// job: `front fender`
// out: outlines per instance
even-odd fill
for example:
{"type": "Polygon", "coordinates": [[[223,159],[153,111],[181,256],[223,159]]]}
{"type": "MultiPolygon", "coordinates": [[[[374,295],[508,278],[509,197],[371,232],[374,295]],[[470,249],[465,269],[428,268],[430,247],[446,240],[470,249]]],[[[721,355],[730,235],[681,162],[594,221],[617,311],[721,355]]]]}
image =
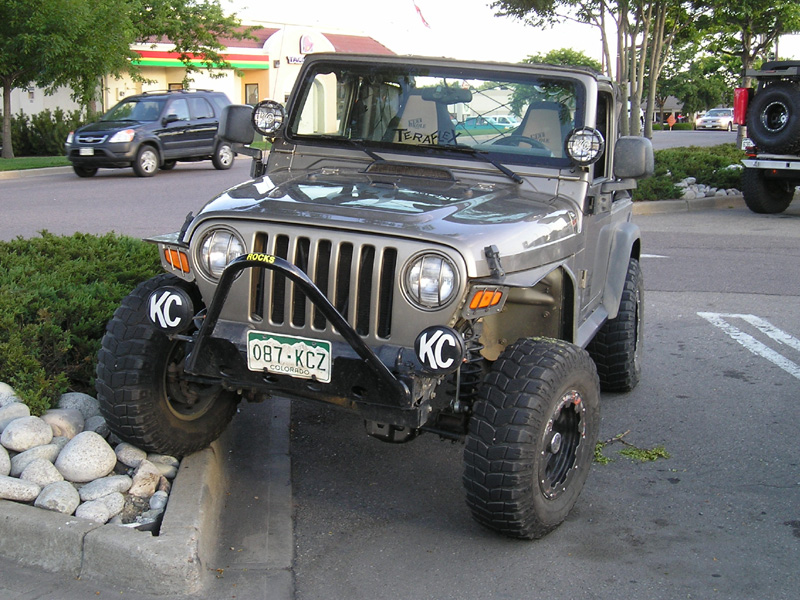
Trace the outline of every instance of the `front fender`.
{"type": "Polygon", "coordinates": [[[608,318],[612,319],[617,316],[627,274],[630,258],[640,259],[641,245],[641,232],[638,226],[630,222],[624,222],[617,225],[613,234],[609,259],[608,271],[604,290],[602,303],[608,314],[608,318]]]}

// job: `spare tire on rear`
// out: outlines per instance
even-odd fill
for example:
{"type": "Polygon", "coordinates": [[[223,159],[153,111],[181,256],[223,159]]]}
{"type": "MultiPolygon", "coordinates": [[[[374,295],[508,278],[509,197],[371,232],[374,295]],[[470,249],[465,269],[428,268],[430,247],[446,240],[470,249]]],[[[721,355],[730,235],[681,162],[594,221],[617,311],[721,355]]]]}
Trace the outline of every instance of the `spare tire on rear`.
{"type": "Polygon", "coordinates": [[[781,81],[771,84],[758,91],[750,104],[747,117],[748,135],[762,151],[781,154],[794,154],[800,151],[800,87],[795,83],[787,81],[781,81]]]}

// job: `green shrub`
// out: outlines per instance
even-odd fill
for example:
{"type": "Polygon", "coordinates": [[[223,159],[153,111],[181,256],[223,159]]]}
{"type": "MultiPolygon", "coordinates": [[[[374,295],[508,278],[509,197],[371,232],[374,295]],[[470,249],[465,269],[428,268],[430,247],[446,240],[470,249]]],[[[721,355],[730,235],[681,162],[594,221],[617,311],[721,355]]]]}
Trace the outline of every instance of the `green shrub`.
{"type": "Polygon", "coordinates": [[[655,171],[654,176],[639,182],[638,188],[634,192],[634,200],[643,200],[675,199],[680,197],[680,190],[674,188],[675,184],[688,177],[694,177],[697,183],[719,188],[741,188],[741,161],[746,155],[732,143],[709,147],[687,147],[664,149],[655,151],[655,171]],[[737,165],[733,169],[730,165],[737,165]]]}
{"type": "Polygon", "coordinates": [[[140,282],[161,271],[156,247],[136,239],[112,234],[97,237],[85,233],[62,238],[42,231],[41,237],[0,242],[0,380],[12,386],[34,414],[39,414],[51,406],[63,391],[71,390],[91,393],[93,389],[95,359],[106,324],[121,300],[140,282]]]}
{"type": "Polygon", "coordinates": [[[64,143],[69,132],[81,126],[85,122],[80,111],[65,112],[58,107],[52,112],[48,109],[30,117],[21,111],[11,117],[11,128],[12,144],[15,156],[55,156],[64,154],[64,143]]]}

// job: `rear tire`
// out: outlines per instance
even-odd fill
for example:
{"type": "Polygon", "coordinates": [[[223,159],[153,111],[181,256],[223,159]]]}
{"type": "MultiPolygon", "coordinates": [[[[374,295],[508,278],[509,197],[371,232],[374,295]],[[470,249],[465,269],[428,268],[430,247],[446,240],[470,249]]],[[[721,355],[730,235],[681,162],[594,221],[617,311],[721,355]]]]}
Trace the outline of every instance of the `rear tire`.
{"type": "Polygon", "coordinates": [[[602,391],[625,392],[633,390],[641,379],[641,354],[643,346],[643,328],[644,290],[642,273],[638,260],[631,257],[629,264],[617,316],[604,324],[587,347],[588,351],[596,365],[602,391]]]}
{"type": "Polygon", "coordinates": [[[782,154],[793,154],[800,151],[800,88],[797,84],[787,81],[781,81],[769,85],[758,91],[750,104],[747,117],[748,129],[748,135],[756,144],[759,149],[768,152],[782,154]]]}
{"type": "Polygon", "coordinates": [[[533,539],[541,537],[554,529],[565,519],[577,500],[589,472],[599,431],[599,384],[594,363],[583,349],[563,341],[548,339],[521,339],[506,348],[493,365],[480,390],[470,423],[465,449],[463,482],[467,495],[467,504],[478,522],[510,537],[533,539]]]}
{"type": "Polygon", "coordinates": [[[122,439],[147,451],[162,453],[180,457],[204,448],[219,436],[235,414],[239,396],[214,385],[198,383],[184,376],[185,343],[173,340],[152,325],[147,316],[149,295],[162,285],[180,287],[194,297],[198,296],[193,286],[172,275],[162,274],[141,284],[123,300],[107,327],[98,356],[96,387],[101,411],[111,431],[122,439]]]}
{"type": "Polygon", "coordinates": [[[746,205],[753,212],[759,214],[776,214],[785,211],[791,203],[795,193],[795,184],[788,180],[765,178],[761,169],[745,168],[742,176],[743,194],[746,205]]]}

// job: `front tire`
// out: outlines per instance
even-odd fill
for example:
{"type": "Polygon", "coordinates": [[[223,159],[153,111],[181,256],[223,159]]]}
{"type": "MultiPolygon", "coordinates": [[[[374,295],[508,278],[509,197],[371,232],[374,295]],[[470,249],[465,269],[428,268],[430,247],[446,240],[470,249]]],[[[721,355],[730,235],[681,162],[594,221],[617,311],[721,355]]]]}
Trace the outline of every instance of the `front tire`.
{"type": "Polygon", "coordinates": [[[124,440],[145,450],[177,456],[183,456],[204,448],[219,436],[234,416],[239,396],[216,385],[200,383],[184,376],[185,343],[173,340],[152,325],[147,316],[148,300],[152,292],[163,286],[175,286],[183,289],[193,297],[198,296],[193,286],[172,275],[162,274],[141,284],[124,299],[107,326],[98,357],[96,388],[101,411],[111,431],[124,440]]]}
{"type": "Polygon", "coordinates": [[[602,391],[627,392],[635,388],[641,377],[641,354],[643,346],[643,329],[644,289],[642,273],[638,260],[631,257],[629,264],[617,316],[603,324],[587,347],[588,352],[596,364],[602,391]]]}
{"type": "Polygon", "coordinates": [[[220,142],[217,147],[212,157],[212,163],[215,168],[219,170],[226,170],[231,168],[233,164],[235,155],[231,146],[225,142],[220,142]]]}
{"type": "Polygon", "coordinates": [[[795,192],[795,185],[788,180],[764,178],[763,170],[757,169],[745,168],[742,176],[743,194],[746,205],[753,212],[759,214],[776,214],[785,211],[792,202],[795,192]]]}
{"type": "Polygon", "coordinates": [[[92,177],[98,172],[98,168],[91,167],[87,167],[73,164],[73,169],[76,174],[80,177],[85,178],[92,177]]]}
{"type": "Polygon", "coordinates": [[[156,149],[148,145],[142,145],[138,150],[134,161],[132,167],[137,176],[144,177],[151,177],[157,173],[159,166],[159,157],[156,149]]]}
{"type": "Polygon", "coordinates": [[[583,349],[563,341],[548,339],[521,339],[506,348],[494,363],[481,388],[470,423],[464,453],[464,482],[468,505],[477,522],[511,537],[530,539],[540,538],[554,529],[565,519],[577,500],[589,472],[599,431],[599,383],[594,363],[583,349]]]}

